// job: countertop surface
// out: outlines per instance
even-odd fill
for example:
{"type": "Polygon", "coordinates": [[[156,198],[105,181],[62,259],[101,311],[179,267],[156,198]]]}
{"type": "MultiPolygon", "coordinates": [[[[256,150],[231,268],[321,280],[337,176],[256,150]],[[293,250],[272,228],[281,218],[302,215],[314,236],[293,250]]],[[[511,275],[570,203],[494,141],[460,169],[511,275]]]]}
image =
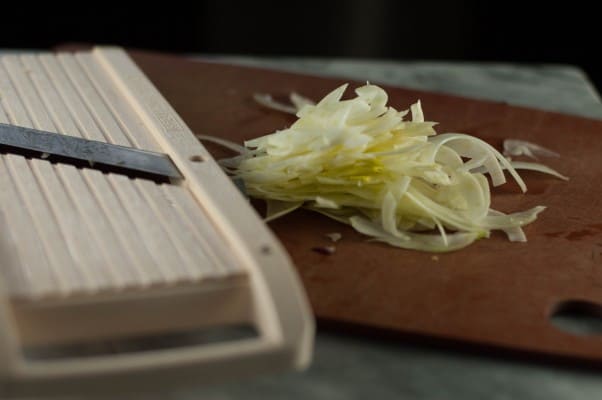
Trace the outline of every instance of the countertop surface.
{"type": "MultiPolygon", "coordinates": [[[[340,332],[320,330],[317,335],[314,362],[307,371],[300,373],[288,373],[263,377],[237,383],[173,393],[174,399],[330,399],[426,399],[455,398],[467,400],[476,399],[591,399],[602,396],[602,373],[593,370],[564,367],[538,362],[521,361],[509,358],[413,343],[340,332]]],[[[579,68],[565,65],[524,65],[469,63],[365,61],[298,58],[265,58],[234,56],[201,57],[219,62],[270,68],[315,75],[342,77],[497,101],[594,118],[602,119],[602,104],[596,90],[579,68]]]]}

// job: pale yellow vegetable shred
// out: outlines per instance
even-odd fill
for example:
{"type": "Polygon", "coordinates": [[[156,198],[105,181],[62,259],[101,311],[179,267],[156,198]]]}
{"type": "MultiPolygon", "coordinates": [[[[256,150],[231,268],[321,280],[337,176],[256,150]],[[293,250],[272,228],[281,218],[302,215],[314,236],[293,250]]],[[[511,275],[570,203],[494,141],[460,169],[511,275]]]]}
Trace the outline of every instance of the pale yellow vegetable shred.
{"type": "MultiPolygon", "coordinates": [[[[239,156],[219,161],[232,176],[243,179],[249,196],[266,200],[268,205],[267,220],[279,217],[300,207],[316,211],[351,226],[372,239],[402,248],[436,252],[443,252],[463,248],[478,239],[488,237],[492,230],[503,230],[512,241],[526,241],[521,227],[532,222],[545,207],[540,206],[507,215],[490,208],[491,198],[488,174],[494,186],[506,183],[505,170],[525,192],[525,184],[510,161],[491,146],[478,138],[458,133],[436,134],[433,122],[425,122],[421,102],[411,105],[410,110],[400,111],[388,105],[388,94],[379,87],[370,84],[355,89],[356,97],[342,101],[347,84],[337,88],[315,105],[306,99],[295,101],[298,120],[289,128],[245,142],[245,148],[239,156]]],[[[543,172],[556,171],[539,168],[543,172]]]]}

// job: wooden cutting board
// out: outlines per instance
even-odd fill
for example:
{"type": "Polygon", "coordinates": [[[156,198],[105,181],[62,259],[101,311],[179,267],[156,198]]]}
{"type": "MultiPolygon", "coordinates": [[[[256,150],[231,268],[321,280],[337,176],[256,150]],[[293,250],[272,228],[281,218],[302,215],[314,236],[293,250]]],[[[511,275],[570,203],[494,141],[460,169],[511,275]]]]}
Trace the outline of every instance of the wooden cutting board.
{"type": "MultiPolygon", "coordinates": [[[[560,153],[563,157],[546,159],[545,163],[571,178],[568,183],[542,174],[526,172],[522,174],[529,188],[525,195],[512,182],[494,191],[493,207],[505,211],[523,210],[540,204],[549,207],[536,222],[525,228],[529,243],[510,243],[500,233],[462,250],[438,256],[371,243],[348,227],[312,213],[299,211],[270,224],[290,253],[303,280],[315,312],[319,318],[346,322],[408,333],[535,353],[598,361],[602,360],[602,337],[578,336],[562,332],[550,324],[549,315],[570,300],[582,300],[602,305],[602,130],[602,122],[560,114],[440,94],[389,87],[390,104],[399,109],[407,108],[414,101],[421,99],[427,120],[438,121],[437,132],[455,131],[475,135],[500,148],[503,138],[518,138],[541,144],[560,153]],[[343,236],[334,254],[326,255],[311,251],[313,247],[331,244],[324,234],[339,231],[343,236]]],[[[253,93],[264,92],[283,97],[293,90],[317,100],[345,81],[212,63],[186,61],[180,58],[132,51],[136,61],[195,132],[222,137],[238,142],[272,132],[291,124],[295,117],[263,109],[252,100],[253,93]]],[[[208,146],[216,157],[227,155],[223,150],[208,146]]]]}

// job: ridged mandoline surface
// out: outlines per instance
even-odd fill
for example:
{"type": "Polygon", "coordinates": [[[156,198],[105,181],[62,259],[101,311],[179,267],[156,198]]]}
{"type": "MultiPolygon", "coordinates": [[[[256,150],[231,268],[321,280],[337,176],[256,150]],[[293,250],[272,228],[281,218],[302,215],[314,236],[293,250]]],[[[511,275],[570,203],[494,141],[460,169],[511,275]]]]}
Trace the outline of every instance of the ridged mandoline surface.
{"type": "MultiPolygon", "coordinates": [[[[0,268],[9,292],[16,296],[33,297],[123,289],[223,277],[241,272],[228,246],[191,193],[183,186],[169,185],[86,169],[8,154],[0,154],[0,225],[0,239],[17,247],[18,263],[1,263],[0,268]]],[[[91,53],[71,54],[40,54],[4,56],[0,58],[0,122],[7,123],[149,150],[162,151],[147,131],[146,126],[91,53]]]]}

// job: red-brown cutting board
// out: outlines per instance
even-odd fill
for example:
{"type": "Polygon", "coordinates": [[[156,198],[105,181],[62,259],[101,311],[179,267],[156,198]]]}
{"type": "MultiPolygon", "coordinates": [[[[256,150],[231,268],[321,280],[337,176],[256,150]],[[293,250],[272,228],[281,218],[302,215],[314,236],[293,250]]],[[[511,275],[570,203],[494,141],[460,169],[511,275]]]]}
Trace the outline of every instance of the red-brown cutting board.
{"type": "MultiPolygon", "coordinates": [[[[500,147],[504,138],[518,138],[541,144],[560,153],[563,157],[544,159],[545,163],[571,177],[569,183],[537,173],[522,173],[530,191],[522,195],[514,182],[495,190],[494,207],[504,211],[522,210],[538,205],[549,207],[536,222],[525,228],[529,243],[511,243],[500,233],[464,249],[435,257],[431,254],[405,250],[369,242],[348,227],[311,212],[299,211],[270,224],[290,253],[302,278],[317,317],[418,334],[524,351],[602,361],[602,338],[577,336],[561,332],[549,323],[549,314],[563,301],[575,298],[602,304],[602,122],[486,101],[479,101],[447,95],[389,87],[390,104],[402,110],[421,98],[427,120],[439,121],[438,132],[454,131],[472,134],[500,147]],[[333,255],[318,254],[311,248],[330,244],[324,234],[341,231],[343,237],[333,255]]],[[[186,61],[177,57],[135,52],[132,56],[194,132],[222,137],[238,142],[272,132],[291,124],[293,117],[261,108],[252,99],[252,93],[265,92],[283,96],[294,90],[317,100],[345,81],[209,63],[186,61]]],[[[214,147],[209,146],[217,157],[227,154],[214,147]]]]}

